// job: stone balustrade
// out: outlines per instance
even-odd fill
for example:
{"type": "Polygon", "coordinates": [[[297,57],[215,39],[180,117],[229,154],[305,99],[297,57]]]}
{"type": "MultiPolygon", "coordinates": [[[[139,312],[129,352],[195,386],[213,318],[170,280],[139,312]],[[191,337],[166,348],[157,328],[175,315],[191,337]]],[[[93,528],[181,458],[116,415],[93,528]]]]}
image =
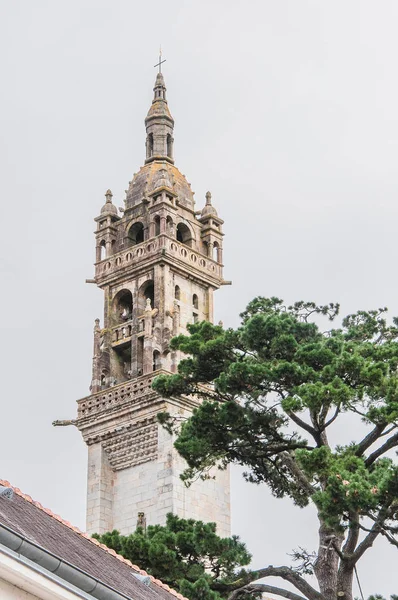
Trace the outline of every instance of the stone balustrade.
{"type": "Polygon", "coordinates": [[[113,386],[81,399],[77,401],[78,407],[78,419],[89,417],[92,415],[100,413],[127,402],[135,401],[139,402],[144,396],[156,393],[152,391],[151,385],[154,377],[167,371],[159,370],[155,373],[151,373],[113,386]]]}
{"type": "Polygon", "coordinates": [[[144,259],[156,254],[160,251],[165,250],[168,255],[176,258],[203,272],[207,272],[211,276],[222,280],[222,265],[218,263],[210,257],[208,257],[184,244],[179,242],[165,234],[156,237],[126,249],[104,259],[96,264],[96,278],[101,279],[129,266],[136,264],[141,264],[144,259]]]}
{"type": "Polygon", "coordinates": [[[130,320],[120,324],[116,326],[111,328],[111,341],[112,345],[117,345],[127,341],[131,339],[132,333],[132,321],[130,320]]]}

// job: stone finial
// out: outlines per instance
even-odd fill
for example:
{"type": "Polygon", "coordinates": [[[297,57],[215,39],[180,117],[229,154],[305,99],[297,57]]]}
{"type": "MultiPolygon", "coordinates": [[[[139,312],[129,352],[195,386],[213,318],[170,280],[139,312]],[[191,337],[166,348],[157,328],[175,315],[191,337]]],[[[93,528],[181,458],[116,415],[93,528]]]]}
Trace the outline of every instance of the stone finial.
{"type": "Polygon", "coordinates": [[[205,196],[206,200],[206,204],[204,208],[203,208],[201,212],[201,216],[204,217],[212,215],[217,216],[217,212],[215,208],[212,205],[212,196],[210,192],[208,191],[205,196]]]}
{"type": "Polygon", "coordinates": [[[108,189],[105,194],[106,202],[104,206],[102,207],[101,211],[101,215],[117,215],[117,208],[112,203],[112,199],[113,195],[110,189],[108,189]]]}

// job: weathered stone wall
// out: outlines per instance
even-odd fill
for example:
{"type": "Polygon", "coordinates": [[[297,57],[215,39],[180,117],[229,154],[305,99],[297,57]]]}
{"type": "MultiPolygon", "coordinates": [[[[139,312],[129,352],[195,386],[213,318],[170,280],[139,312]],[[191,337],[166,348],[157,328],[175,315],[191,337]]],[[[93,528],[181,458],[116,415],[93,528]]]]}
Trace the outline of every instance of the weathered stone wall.
{"type": "Polygon", "coordinates": [[[87,532],[92,533],[102,533],[116,528],[123,534],[131,533],[137,525],[138,513],[144,512],[147,524],[164,524],[169,511],[183,518],[193,518],[207,522],[216,521],[220,536],[230,536],[230,528],[229,471],[214,471],[216,478],[208,481],[197,481],[188,489],[179,477],[186,464],[173,447],[173,438],[161,427],[157,425],[157,456],[152,460],[116,471],[112,470],[109,460],[100,443],[89,446],[87,513],[87,532]]]}

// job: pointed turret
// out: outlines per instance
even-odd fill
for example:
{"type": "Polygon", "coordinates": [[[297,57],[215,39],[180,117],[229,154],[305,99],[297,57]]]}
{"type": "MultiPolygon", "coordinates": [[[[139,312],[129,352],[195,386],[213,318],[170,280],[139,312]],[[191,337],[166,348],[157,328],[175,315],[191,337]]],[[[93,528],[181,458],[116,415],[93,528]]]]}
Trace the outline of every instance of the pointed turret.
{"type": "Polygon", "coordinates": [[[154,90],[154,98],[145,120],[146,131],[147,135],[146,142],[146,163],[156,160],[166,160],[171,163],[174,163],[173,156],[173,137],[174,121],[169,110],[166,98],[166,88],[163,75],[160,71],[156,78],[154,90]]]}
{"type": "Polygon", "coordinates": [[[105,194],[106,201],[105,205],[101,208],[101,214],[102,216],[107,215],[113,215],[117,216],[118,212],[116,206],[113,205],[112,200],[113,195],[110,189],[109,188],[105,194]]]}

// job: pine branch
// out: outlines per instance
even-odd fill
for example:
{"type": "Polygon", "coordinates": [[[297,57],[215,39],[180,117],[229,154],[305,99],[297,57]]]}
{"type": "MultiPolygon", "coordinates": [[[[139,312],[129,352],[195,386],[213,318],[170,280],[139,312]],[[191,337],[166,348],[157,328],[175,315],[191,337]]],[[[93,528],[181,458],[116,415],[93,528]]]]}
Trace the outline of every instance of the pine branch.
{"type": "Polygon", "coordinates": [[[371,454],[365,461],[365,465],[368,467],[374,463],[377,459],[389,450],[397,446],[398,446],[398,433],[390,438],[380,447],[371,454]]]}
{"type": "Polygon", "coordinates": [[[356,456],[362,456],[367,449],[379,438],[386,426],[386,424],[377,424],[371,432],[358,444],[355,452],[356,456]]]}
{"type": "Polygon", "coordinates": [[[391,503],[390,501],[387,506],[386,504],[379,512],[378,516],[368,534],[357,547],[352,556],[352,563],[354,566],[363,555],[373,544],[376,539],[383,531],[383,525],[388,513],[389,507],[391,503]]]}
{"type": "Polygon", "coordinates": [[[343,557],[348,554],[351,555],[354,551],[358,542],[359,536],[359,517],[358,513],[351,513],[350,516],[350,523],[349,532],[345,543],[341,550],[343,557]]]}
{"type": "Polygon", "coordinates": [[[304,421],[293,412],[291,411],[286,412],[286,413],[293,422],[300,427],[309,433],[313,438],[317,445],[322,445],[321,441],[321,437],[318,431],[313,427],[309,424],[304,421]]]}
{"type": "Polygon", "coordinates": [[[306,492],[311,496],[315,493],[316,490],[311,484],[304,473],[297,464],[294,458],[289,453],[285,452],[279,455],[280,460],[283,462],[297,482],[301,485],[306,492]]]}

